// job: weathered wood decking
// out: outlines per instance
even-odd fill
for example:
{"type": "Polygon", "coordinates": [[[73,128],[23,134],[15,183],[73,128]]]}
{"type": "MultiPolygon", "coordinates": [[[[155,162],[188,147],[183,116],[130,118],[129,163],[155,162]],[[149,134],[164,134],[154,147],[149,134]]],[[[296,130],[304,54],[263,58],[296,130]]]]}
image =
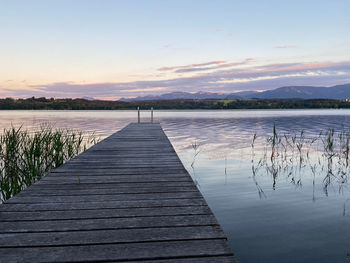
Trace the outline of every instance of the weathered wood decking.
{"type": "Polygon", "coordinates": [[[226,263],[235,261],[224,234],[211,211],[182,164],[159,124],[148,124],[143,123],[130,125],[109,137],[54,171],[41,180],[0,206],[0,262],[159,262],[204,263],[215,262],[226,263]]]}

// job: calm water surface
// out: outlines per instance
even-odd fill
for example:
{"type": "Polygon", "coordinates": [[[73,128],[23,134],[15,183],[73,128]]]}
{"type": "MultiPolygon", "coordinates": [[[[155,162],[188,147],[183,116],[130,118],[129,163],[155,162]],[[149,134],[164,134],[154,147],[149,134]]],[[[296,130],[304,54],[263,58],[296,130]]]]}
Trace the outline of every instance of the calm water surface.
{"type": "MultiPolygon", "coordinates": [[[[274,187],[272,177],[263,170],[253,181],[251,157],[251,142],[254,132],[258,135],[257,145],[263,144],[265,136],[270,135],[274,122],[280,132],[299,132],[304,129],[308,136],[316,136],[319,132],[329,128],[340,129],[350,129],[350,110],[238,110],[236,111],[155,111],[155,119],[161,123],[180,157],[206,199],[228,236],[230,245],[241,263],[270,262],[350,262],[350,193],[347,183],[343,183],[341,189],[335,180],[325,192],[323,173],[316,173],[316,179],[307,171],[300,175],[301,183],[297,185],[287,176],[278,176],[274,187]],[[192,145],[199,144],[197,157],[192,145]]],[[[0,111],[0,129],[21,125],[31,130],[35,130],[43,123],[48,122],[58,127],[78,129],[95,133],[102,138],[107,136],[136,120],[136,112],[132,111],[0,111]]],[[[149,112],[142,112],[142,121],[149,121],[149,112]]]]}

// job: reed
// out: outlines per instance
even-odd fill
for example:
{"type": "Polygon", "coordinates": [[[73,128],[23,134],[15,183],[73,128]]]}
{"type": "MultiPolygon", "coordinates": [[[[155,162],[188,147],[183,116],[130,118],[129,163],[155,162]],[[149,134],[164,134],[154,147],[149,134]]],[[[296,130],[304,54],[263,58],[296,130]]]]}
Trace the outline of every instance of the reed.
{"type": "Polygon", "coordinates": [[[22,127],[16,128],[5,129],[2,135],[0,135],[0,175],[1,201],[5,201],[15,195],[41,178],[48,173],[51,169],[56,168],[85,150],[90,146],[97,142],[96,136],[92,135],[84,135],[82,132],[65,129],[57,129],[47,126],[41,126],[39,130],[33,133],[23,130],[22,127]]]}
{"type": "Polygon", "coordinates": [[[267,141],[271,143],[271,157],[270,155],[271,162],[273,162],[275,158],[276,151],[276,147],[278,143],[278,139],[279,137],[277,133],[276,126],[276,125],[274,122],[273,129],[273,133],[271,137],[269,137],[267,141]]]}
{"type": "Polygon", "coordinates": [[[194,151],[193,160],[191,164],[192,169],[193,168],[196,160],[197,155],[199,154],[199,149],[200,145],[196,140],[192,143],[192,147],[194,151]]]}
{"type": "Polygon", "coordinates": [[[261,145],[264,150],[259,152],[255,152],[257,134],[253,134],[253,139],[251,144],[252,152],[252,163],[258,160],[261,165],[252,170],[254,179],[259,174],[267,174],[271,176],[273,180],[273,189],[275,189],[278,177],[283,176],[289,179],[291,183],[299,187],[302,187],[302,178],[304,174],[313,174],[313,185],[315,184],[316,178],[316,174],[320,176],[323,172],[323,188],[326,195],[328,194],[328,188],[336,183],[340,190],[347,186],[350,170],[349,164],[350,154],[350,132],[345,130],[336,131],[333,129],[329,129],[317,135],[311,134],[307,135],[304,131],[298,132],[292,132],[283,134],[279,133],[274,123],[271,136],[267,136],[266,140],[260,140],[260,143],[266,141],[261,145]]]}

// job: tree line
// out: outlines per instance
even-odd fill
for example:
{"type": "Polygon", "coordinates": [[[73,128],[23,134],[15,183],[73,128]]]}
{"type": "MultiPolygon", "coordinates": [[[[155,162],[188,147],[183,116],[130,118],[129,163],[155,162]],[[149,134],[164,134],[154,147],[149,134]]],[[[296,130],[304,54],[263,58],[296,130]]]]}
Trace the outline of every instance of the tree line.
{"type": "Polygon", "coordinates": [[[135,102],[113,101],[76,99],[70,99],[39,98],[31,97],[33,98],[22,99],[4,98],[0,100],[0,109],[3,110],[133,110],[139,107],[142,109],[149,109],[152,107],[156,109],[175,109],[179,110],[186,109],[312,109],[329,108],[333,109],[350,108],[350,102],[346,100],[316,99],[309,99],[305,100],[301,99],[245,99],[223,100],[206,99],[204,100],[185,100],[181,99],[177,100],[139,101],[135,102]]]}

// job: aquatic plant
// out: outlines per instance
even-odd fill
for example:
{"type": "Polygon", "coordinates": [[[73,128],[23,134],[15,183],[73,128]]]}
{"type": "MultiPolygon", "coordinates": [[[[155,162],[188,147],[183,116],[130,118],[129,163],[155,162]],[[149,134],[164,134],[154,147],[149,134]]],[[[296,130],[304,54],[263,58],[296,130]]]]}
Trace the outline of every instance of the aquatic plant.
{"type": "MultiPolygon", "coordinates": [[[[304,130],[299,132],[279,133],[274,123],[272,130],[272,135],[267,137],[264,144],[262,145],[263,149],[258,156],[254,151],[257,135],[253,134],[253,140],[251,144],[252,152],[252,161],[253,166],[252,170],[254,182],[256,182],[256,177],[259,173],[272,176],[272,188],[276,189],[277,180],[279,176],[283,176],[289,179],[291,183],[298,187],[302,187],[302,178],[305,173],[313,174],[313,188],[315,187],[316,175],[325,174],[322,181],[324,194],[328,195],[328,188],[335,183],[337,183],[339,192],[346,188],[350,171],[349,167],[350,149],[350,132],[343,130],[337,132],[333,129],[322,132],[317,136],[310,134],[308,136],[304,130]],[[253,163],[259,160],[259,165],[255,167],[253,163]]],[[[260,197],[261,190],[258,189],[260,197]]],[[[315,197],[313,193],[313,201],[315,197]]]]}
{"type": "Polygon", "coordinates": [[[46,125],[41,127],[38,131],[31,133],[21,128],[23,127],[15,128],[5,129],[0,136],[0,178],[1,200],[4,201],[19,193],[22,190],[41,178],[48,173],[51,169],[56,168],[85,150],[90,146],[96,143],[97,139],[95,135],[85,135],[80,131],[76,131],[65,129],[55,129],[50,126],[46,125]]]}
{"type": "Polygon", "coordinates": [[[252,141],[251,145],[252,149],[254,149],[254,145],[257,138],[257,134],[255,133],[254,132],[252,141]]]}
{"type": "Polygon", "coordinates": [[[200,145],[196,140],[195,141],[191,143],[192,148],[194,151],[192,163],[191,162],[192,174],[193,180],[195,184],[198,188],[200,188],[200,184],[198,179],[197,179],[195,166],[196,158],[198,155],[200,151],[199,149],[200,145]]]}
{"type": "Polygon", "coordinates": [[[192,147],[194,151],[193,162],[192,160],[191,166],[193,169],[196,159],[196,158],[199,153],[199,149],[200,145],[196,140],[192,143],[192,147]]]}
{"type": "Polygon", "coordinates": [[[272,136],[267,138],[267,142],[271,143],[271,157],[270,155],[271,162],[274,160],[275,156],[276,146],[278,142],[278,136],[275,123],[274,122],[273,129],[273,134],[272,136]]]}

